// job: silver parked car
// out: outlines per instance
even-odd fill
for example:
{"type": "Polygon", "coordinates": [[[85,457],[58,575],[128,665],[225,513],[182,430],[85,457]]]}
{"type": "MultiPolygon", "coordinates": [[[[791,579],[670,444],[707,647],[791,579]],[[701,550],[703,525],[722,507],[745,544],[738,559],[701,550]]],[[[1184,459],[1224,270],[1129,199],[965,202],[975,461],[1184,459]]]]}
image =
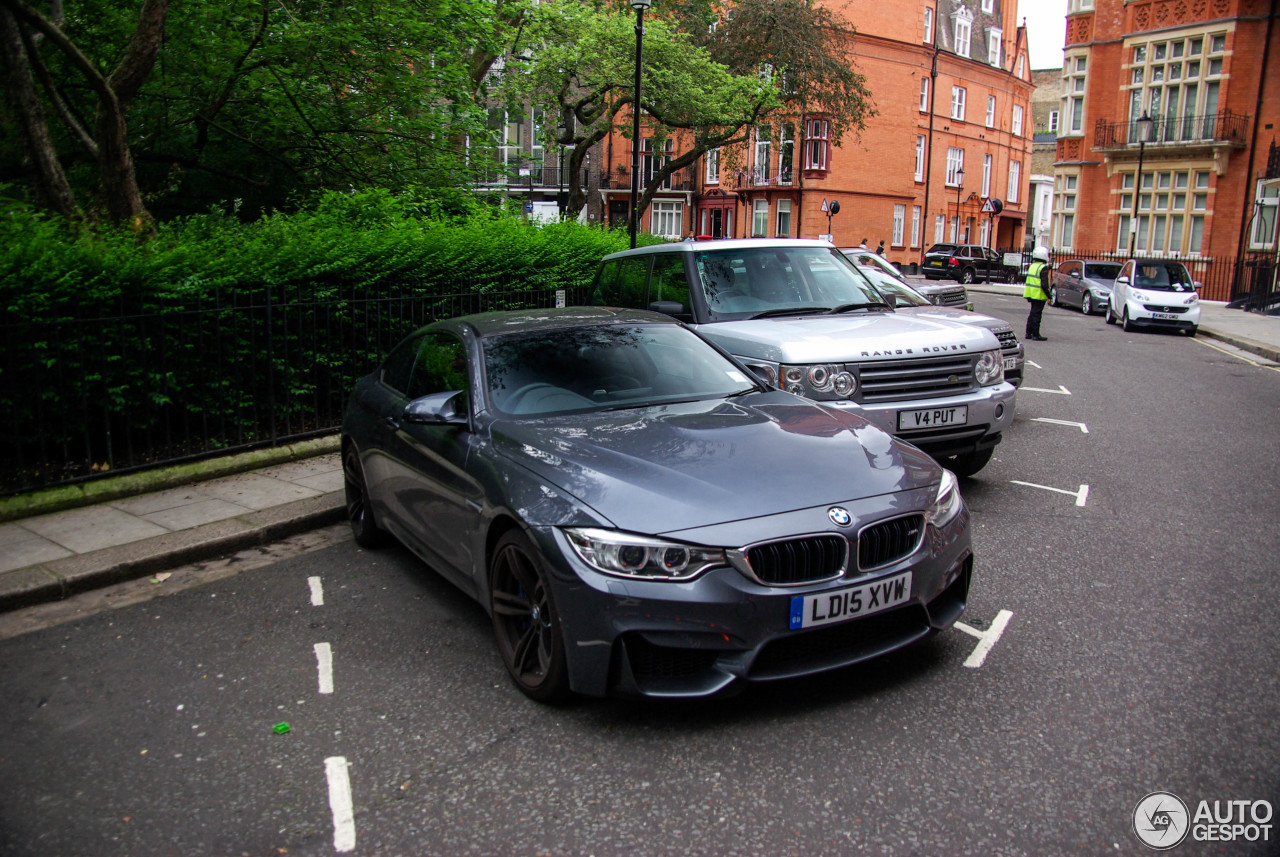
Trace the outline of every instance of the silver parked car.
{"type": "MultiPolygon", "coordinates": [[[[913,287],[931,303],[940,306],[972,311],[973,305],[967,290],[963,284],[954,282],[934,282],[931,278],[913,287]]],[[[850,248],[840,250],[860,267],[874,267],[895,278],[901,278],[901,272],[881,256],[856,248],[850,248]]]]}
{"type": "Polygon", "coordinates": [[[1000,342],[1002,351],[1005,379],[1016,387],[1021,385],[1023,376],[1024,348],[1010,324],[1004,320],[967,310],[934,305],[910,284],[899,278],[889,274],[879,267],[868,267],[859,265],[858,270],[865,275],[880,294],[894,306],[896,312],[927,318],[936,318],[981,326],[991,330],[1000,342]]]}
{"type": "Polygon", "coordinates": [[[1110,302],[1114,281],[1121,271],[1121,264],[1117,262],[1070,259],[1057,264],[1050,281],[1049,301],[1052,306],[1067,306],[1079,308],[1084,314],[1105,313],[1110,302]]]}
{"type": "Polygon", "coordinates": [[[437,322],[412,334],[354,388],[343,424],[342,452],[349,519],[357,542],[369,548],[391,533],[490,613],[499,653],[516,686],[533,700],[554,701],[569,692],[701,698],[747,684],[823,672],[883,654],[953,625],[965,607],[973,563],[968,516],[954,476],[921,452],[855,415],[766,386],[742,365],[666,315],[625,310],[574,309],[493,313],[437,322]]]}

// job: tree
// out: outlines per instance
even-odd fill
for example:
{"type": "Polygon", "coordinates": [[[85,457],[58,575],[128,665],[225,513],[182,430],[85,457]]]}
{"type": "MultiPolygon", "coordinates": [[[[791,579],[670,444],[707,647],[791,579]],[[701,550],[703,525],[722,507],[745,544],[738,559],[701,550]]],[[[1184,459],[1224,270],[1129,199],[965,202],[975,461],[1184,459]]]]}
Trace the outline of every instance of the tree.
{"type": "MultiPolygon", "coordinates": [[[[62,122],[96,164],[99,210],[113,221],[131,221],[138,226],[150,219],[138,189],[130,145],[126,115],[130,103],[150,74],[162,41],[169,0],[144,0],[132,33],[114,69],[107,75],[54,21],[20,0],[0,0],[0,40],[8,72],[6,90],[33,170],[36,199],[65,216],[78,216],[79,209],[58,157],[33,78],[39,81],[62,122]],[[96,101],[92,131],[73,113],[52,77],[39,49],[41,41],[47,41],[61,53],[68,66],[75,70],[96,101]]],[[[61,3],[55,5],[55,19],[61,18],[61,3]]]]}

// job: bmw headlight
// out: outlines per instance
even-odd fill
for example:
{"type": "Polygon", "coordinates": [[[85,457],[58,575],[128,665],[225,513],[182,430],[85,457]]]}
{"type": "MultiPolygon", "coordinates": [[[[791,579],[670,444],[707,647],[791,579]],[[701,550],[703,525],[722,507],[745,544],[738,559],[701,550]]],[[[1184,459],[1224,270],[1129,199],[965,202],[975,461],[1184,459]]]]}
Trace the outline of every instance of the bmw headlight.
{"type": "Polygon", "coordinates": [[[926,520],[940,529],[954,519],[959,513],[963,505],[956,477],[951,471],[944,469],[941,481],[932,504],[926,512],[926,520]]]}
{"type": "Polygon", "coordinates": [[[812,365],[791,365],[781,367],[780,387],[790,393],[819,401],[844,400],[848,399],[858,390],[858,380],[856,375],[841,364],[816,364],[812,365]]]}
{"type": "Polygon", "coordinates": [[[624,532],[591,528],[564,528],[564,532],[578,557],[594,569],[603,573],[625,578],[675,581],[690,580],[710,568],[728,564],[724,550],[708,548],[624,532]]]}
{"type": "Polygon", "coordinates": [[[981,387],[1000,383],[1004,378],[1002,355],[999,350],[983,352],[980,356],[975,366],[975,377],[981,387]]]}

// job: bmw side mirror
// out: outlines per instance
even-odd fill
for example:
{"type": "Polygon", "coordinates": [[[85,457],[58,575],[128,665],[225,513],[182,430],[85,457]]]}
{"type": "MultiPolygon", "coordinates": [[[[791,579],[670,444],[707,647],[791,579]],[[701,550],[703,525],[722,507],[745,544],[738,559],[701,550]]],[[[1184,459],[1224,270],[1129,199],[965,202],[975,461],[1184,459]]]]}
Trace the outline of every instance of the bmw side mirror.
{"type": "Polygon", "coordinates": [[[463,391],[447,391],[427,395],[411,401],[406,405],[402,418],[405,423],[425,425],[467,425],[468,421],[466,410],[467,396],[463,391]]]}
{"type": "Polygon", "coordinates": [[[654,301],[649,304],[649,310],[674,317],[686,315],[683,303],[672,301],[654,301]]]}

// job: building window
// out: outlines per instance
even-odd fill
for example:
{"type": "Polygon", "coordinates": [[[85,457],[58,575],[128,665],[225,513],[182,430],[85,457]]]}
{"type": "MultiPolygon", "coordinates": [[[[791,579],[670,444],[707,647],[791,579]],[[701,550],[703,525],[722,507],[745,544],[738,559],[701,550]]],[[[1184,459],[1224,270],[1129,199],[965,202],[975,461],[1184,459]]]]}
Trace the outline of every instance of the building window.
{"type": "Polygon", "coordinates": [[[1250,250],[1269,250],[1276,248],[1277,232],[1277,213],[1280,209],[1280,186],[1265,187],[1260,179],[1256,189],[1252,228],[1250,232],[1250,250]]]}
{"type": "Polygon", "coordinates": [[[916,248],[920,246],[922,210],[921,206],[912,206],[911,248],[916,248]]]}
{"type": "Polygon", "coordinates": [[[994,0],[981,0],[981,8],[984,13],[992,13],[994,9],[994,0]]]}
{"type": "Polygon", "coordinates": [[[1012,116],[1011,131],[1014,136],[1022,137],[1023,132],[1023,128],[1024,108],[1020,105],[1014,105],[1012,109],[1012,116]]]}
{"type": "Polygon", "coordinates": [[[1094,9],[1094,0],[1069,0],[1068,13],[1072,13],[1084,11],[1090,11],[1094,9]]]}
{"type": "Polygon", "coordinates": [[[705,158],[706,162],[705,177],[706,184],[718,184],[719,180],[719,149],[717,148],[707,152],[705,158]]]}
{"type": "Polygon", "coordinates": [[[776,221],[776,230],[775,237],[790,237],[791,215],[792,202],[788,199],[780,199],[777,206],[776,221]]]}
{"type": "Polygon", "coordinates": [[[823,171],[828,170],[829,136],[829,120],[821,119],[812,119],[807,121],[807,127],[805,155],[805,169],[823,171]]]}
{"type": "MultiPolygon", "coordinates": [[[[673,157],[674,139],[668,138],[663,142],[661,151],[655,153],[653,147],[654,142],[652,138],[647,138],[642,141],[643,162],[643,180],[646,186],[652,182],[653,177],[660,172],[673,157]]],[[[660,189],[671,189],[672,183],[672,174],[668,174],[659,185],[660,189]]]]}
{"type": "Polygon", "coordinates": [[[778,178],[780,184],[791,184],[793,180],[793,175],[795,140],[795,125],[791,122],[782,122],[780,132],[778,163],[778,178]]]}
{"type": "Polygon", "coordinates": [[[753,178],[755,184],[768,184],[770,177],[769,171],[771,152],[771,128],[767,125],[759,125],[756,131],[756,139],[753,178]]]}
{"type": "Polygon", "coordinates": [[[934,239],[934,243],[940,243],[944,241],[945,237],[945,215],[941,214],[937,214],[935,218],[934,239]]]}
{"type": "Polygon", "coordinates": [[[961,239],[960,235],[960,219],[958,215],[951,217],[951,222],[950,243],[959,243],[961,239]]]}
{"type": "Polygon", "coordinates": [[[926,150],[926,137],[923,135],[917,135],[916,140],[916,152],[914,178],[915,182],[920,182],[924,180],[926,150]]]}
{"type": "Polygon", "coordinates": [[[997,68],[1001,68],[1002,38],[1002,30],[997,28],[989,28],[987,31],[988,55],[988,64],[997,68]]]}
{"type": "Polygon", "coordinates": [[[934,10],[927,6],[924,10],[924,36],[923,41],[928,44],[932,44],[934,36],[934,10]]]}
{"type": "Polygon", "coordinates": [[[991,223],[990,219],[982,219],[980,229],[980,244],[985,247],[989,246],[990,240],[990,227],[991,223]]]}
{"type": "Polygon", "coordinates": [[[902,247],[904,239],[906,205],[902,204],[895,204],[893,211],[892,247],[902,247]]]}
{"type": "Polygon", "coordinates": [[[1056,134],[1059,128],[1060,112],[1055,110],[1049,112],[1048,132],[1056,134]]]}
{"type": "Polygon", "coordinates": [[[952,95],[951,118],[960,121],[964,121],[966,109],[966,100],[967,92],[964,87],[956,86],[952,86],[952,95]]]}
{"type": "Polygon", "coordinates": [[[1082,134],[1084,130],[1085,118],[1084,114],[1086,85],[1087,57],[1083,56],[1067,57],[1064,64],[1063,93],[1062,107],[1068,134],[1082,134]]]}
{"type": "Polygon", "coordinates": [[[1025,60],[1026,58],[1024,54],[1019,54],[1017,61],[1017,68],[1016,75],[1020,78],[1025,78],[1025,60]]]}
{"type": "Polygon", "coordinates": [[[984,154],[981,192],[981,196],[988,199],[991,195],[991,181],[993,162],[993,156],[990,154],[984,154]]]}
{"type": "Polygon", "coordinates": [[[986,127],[991,128],[995,126],[997,103],[995,95],[989,95],[987,101],[987,108],[985,120],[986,127]]]}
{"type": "Polygon", "coordinates": [[[682,238],[682,202],[675,201],[673,202],[654,202],[651,218],[651,226],[653,234],[669,238],[682,238]]]}
{"type": "Polygon", "coordinates": [[[962,148],[952,147],[948,147],[947,156],[947,166],[945,184],[950,187],[960,187],[960,182],[959,172],[963,169],[964,151],[962,148]]]}
{"type": "Polygon", "coordinates": [[[1009,167],[1009,181],[1007,195],[1007,202],[1012,203],[1018,203],[1020,199],[1021,162],[1016,160],[1011,160],[1009,167]]]}
{"type": "Polygon", "coordinates": [[[1078,175],[1059,175],[1055,180],[1055,199],[1056,205],[1054,243],[1056,248],[1067,250],[1073,248],[1074,234],[1074,220],[1076,208],[1076,198],[1078,187],[1078,175]]]}
{"type": "Polygon", "coordinates": [[[1137,142],[1136,128],[1132,123],[1145,114],[1156,121],[1151,141],[1184,142],[1215,139],[1220,91],[1223,85],[1223,56],[1213,56],[1225,51],[1225,34],[1215,34],[1208,38],[1208,56],[1204,56],[1205,36],[1155,41],[1132,45],[1132,61],[1127,83],[1129,119],[1131,125],[1130,142],[1137,142]]]}
{"type": "Polygon", "coordinates": [[[754,200],[753,206],[752,237],[767,237],[768,209],[768,201],[763,199],[754,200]]]}
{"type": "Polygon", "coordinates": [[[929,110],[929,94],[930,78],[922,76],[921,81],[920,94],[919,111],[927,113],[929,110]]]}
{"type": "Polygon", "coordinates": [[[953,15],[953,44],[955,53],[964,57],[971,57],[971,33],[973,14],[962,4],[953,15]]]}
{"type": "MultiPolygon", "coordinates": [[[[1202,247],[1203,231],[1206,219],[1212,216],[1210,205],[1210,173],[1206,171],[1143,171],[1137,193],[1137,227],[1133,242],[1135,252],[1163,255],[1200,254],[1202,247]]],[[[1118,209],[1117,250],[1128,252],[1131,233],[1135,187],[1134,172],[1125,172],[1121,177],[1118,209]]]]}

